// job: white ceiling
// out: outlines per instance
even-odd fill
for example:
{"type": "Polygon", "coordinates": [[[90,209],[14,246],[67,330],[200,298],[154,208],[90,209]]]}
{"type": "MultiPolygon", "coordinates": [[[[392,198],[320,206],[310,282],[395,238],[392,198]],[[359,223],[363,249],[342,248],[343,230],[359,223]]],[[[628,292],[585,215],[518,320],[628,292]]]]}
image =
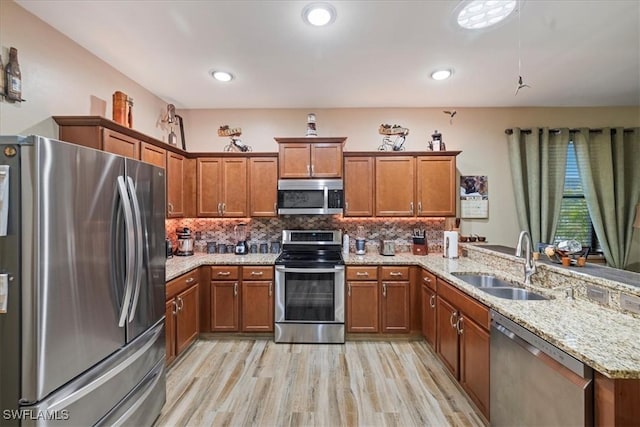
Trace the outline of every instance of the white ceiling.
{"type": "Polygon", "coordinates": [[[301,12],[308,1],[197,1],[147,0],[134,1],[18,0],[18,3],[159,97],[181,108],[324,108],[347,107],[446,107],[577,106],[621,106],[640,105],[640,1],[526,0],[521,7],[520,24],[516,13],[499,26],[476,33],[456,27],[452,14],[459,1],[331,1],[339,15],[330,27],[318,28],[302,23],[301,12]],[[211,69],[227,69],[237,77],[226,85],[213,80],[208,74],[211,69]],[[429,78],[430,72],[442,66],[455,69],[453,77],[440,83],[429,78]],[[518,79],[519,31],[523,81],[531,86],[514,95],[518,79]]]}

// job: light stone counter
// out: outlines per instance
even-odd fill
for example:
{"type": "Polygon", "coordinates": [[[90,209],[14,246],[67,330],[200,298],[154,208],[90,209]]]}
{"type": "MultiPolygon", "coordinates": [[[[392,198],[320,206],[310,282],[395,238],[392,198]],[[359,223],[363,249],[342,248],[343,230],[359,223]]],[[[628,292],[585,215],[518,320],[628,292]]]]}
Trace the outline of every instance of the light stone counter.
{"type": "MultiPolygon", "coordinates": [[[[506,265],[466,257],[454,260],[446,259],[440,254],[417,256],[407,253],[390,256],[370,254],[362,256],[351,254],[345,257],[346,265],[418,265],[445,279],[459,289],[505,316],[513,320],[610,378],[625,378],[640,379],[640,318],[617,310],[613,307],[605,307],[581,298],[566,299],[564,290],[555,289],[539,284],[531,289],[539,293],[551,296],[551,300],[535,301],[515,301],[494,297],[456,278],[452,272],[471,272],[492,274],[511,281],[521,282],[519,260],[505,258],[506,265]]],[[[257,254],[247,256],[225,255],[196,255],[189,257],[175,257],[167,261],[167,281],[201,265],[217,264],[238,265],[274,264],[275,254],[257,254]]],[[[561,281],[563,285],[579,286],[579,277],[576,282],[561,281]]]]}

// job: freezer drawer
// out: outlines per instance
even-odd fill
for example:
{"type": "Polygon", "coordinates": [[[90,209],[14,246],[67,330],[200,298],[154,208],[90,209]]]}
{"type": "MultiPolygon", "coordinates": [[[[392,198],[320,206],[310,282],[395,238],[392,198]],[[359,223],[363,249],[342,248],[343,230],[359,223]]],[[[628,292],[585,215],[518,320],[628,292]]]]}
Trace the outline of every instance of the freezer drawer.
{"type": "MultiPolygon", "coordinates": [[[[75,425],[89,426],[95,424],[120,403],[123,399],[144,382],[145,378],[160,363],[164,363],[165,342],[164,319],[162,320],[127,346],[73,381],[67,384],[36,405],[21,407],[23,426],[64,426],[75,425]],[[49,420],[42,418],[55,418],[49,420]]],[[[162,393],[164,393],[164,375],[157,377],[162,384],[162,393]]],[[[159,410],[153,413],[158,416],[159,410]]],[[[159,398],[164,400],[164,395],[159,398]]]]}

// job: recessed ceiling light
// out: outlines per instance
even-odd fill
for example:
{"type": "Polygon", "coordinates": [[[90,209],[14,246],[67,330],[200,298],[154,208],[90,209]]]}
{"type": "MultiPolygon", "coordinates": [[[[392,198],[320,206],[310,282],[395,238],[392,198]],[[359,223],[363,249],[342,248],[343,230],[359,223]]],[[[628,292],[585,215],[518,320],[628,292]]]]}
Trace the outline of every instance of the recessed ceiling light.
{"type": "Polygon", "coordinates": [[[232,80],[234,76],[230,73],[223,71],[214,71],[216,70],[212,71],[211,72],[212,77],[219,81],[224,82],[228,82],[232,80]]]}
{"type": "Polygon", "coordinates": [[[431,73],[431,77],[435,80],[444,80],[450,77],[452,73],[453,72],[449,69],[444,69],[440,70],[437,70],[431,73]]]}
{"type": "Polygon", "coordinates": [[[515,9],[517,5],[517,0],[473,0],[464,2],[455,10],[459,10],[456,17],[458,25],[466,29],[482,29],[496,24],[507,18],[515,9]]]}
{"type": "Polygon", "coordinates": [[[305,22],[314,26],[325,26],[335,21],[337,13],[334,7],[328,3],[311,3],[304,8],[302,12],[302,17],[305,22]]]}

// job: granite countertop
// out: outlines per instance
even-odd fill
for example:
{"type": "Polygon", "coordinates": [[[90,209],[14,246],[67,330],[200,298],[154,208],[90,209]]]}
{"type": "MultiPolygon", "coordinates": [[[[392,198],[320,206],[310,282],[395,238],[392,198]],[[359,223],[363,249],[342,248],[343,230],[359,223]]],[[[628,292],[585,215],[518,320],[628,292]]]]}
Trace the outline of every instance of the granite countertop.
{"type": "MultiPolygon", "coordinates": [[[[416,256],[409,253],[401,253],[394,256],[383,256],[376,254],[359,255],[351,254],[344,257],[346,265],[418,265],[445,279],[456,287],[484,304],[528,329],[610,378],[640,379],[640,341],[637,337],[640,330],[640,318],[611,309],[583,299],[565,299],[564,292],[538,287],[531,289],[553,298],[549,300],[533,301],[515,301],[494,297],[460,280],[450,273],[460,272],[489,273],[511,281],[521,282],[522,278],[502,271],[496,271],[496,267],[466,258],[446,259],[440,254],[432,254],[425,256],[416,256]]],[[[167,260],[166,278],[170,280],[199,266],[212,264],[243,265],[274,264],[276,254],[257,254],[244,256],[228,255],[199,255],[187,257],[177,257],[167,260]]]]}

